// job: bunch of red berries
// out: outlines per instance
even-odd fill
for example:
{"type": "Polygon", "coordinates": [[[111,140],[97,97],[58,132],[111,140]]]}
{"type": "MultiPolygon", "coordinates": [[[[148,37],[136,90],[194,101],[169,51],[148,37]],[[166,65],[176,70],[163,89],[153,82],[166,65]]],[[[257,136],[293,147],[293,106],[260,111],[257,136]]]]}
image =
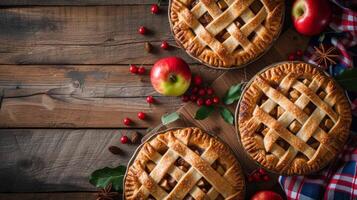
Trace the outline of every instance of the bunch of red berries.
{"type": "Polygon", "coordinates": [[[264,169],[260,168],[253,171],[253,172],[248,175],[248,181],[251,182],[265,181],[269,181],[270,179],[269,175],[267,173],[264,169]]]}
{"type": "Polygon", "coordinates": [[[185,102],[191,101],[196,103],[199,106],[204,106],[202,105],[210,106],[214,104],[218,104],[220,101],[219,97],[215,96],[215,91],[210,87],[206,87],[204,86],[202,77],[198,75],[195,75],[192,80],[190,89],[186,92],[186,94],[182,96],[182,101],[185,102]]]}
{"type": "Polygon", "coordinates": [[[303,51],[299,49],[300,50],[298,50],[295,52],[290,53],[288,56],[288,60],[291,61],[298,60],[302,60],[302,55],[303,57],[304,53],[303,51]]]}

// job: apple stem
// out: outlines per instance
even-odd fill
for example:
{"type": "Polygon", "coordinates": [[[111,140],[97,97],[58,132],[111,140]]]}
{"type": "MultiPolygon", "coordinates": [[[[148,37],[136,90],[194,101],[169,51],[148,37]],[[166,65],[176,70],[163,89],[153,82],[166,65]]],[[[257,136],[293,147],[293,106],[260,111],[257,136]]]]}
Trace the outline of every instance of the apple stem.
{"type": "Polygon", "coordinates": [[[176,75],[171,74],[169,77],[169,80],[173,83],[174,83],[178,80],[177,79],[176,75]]]}

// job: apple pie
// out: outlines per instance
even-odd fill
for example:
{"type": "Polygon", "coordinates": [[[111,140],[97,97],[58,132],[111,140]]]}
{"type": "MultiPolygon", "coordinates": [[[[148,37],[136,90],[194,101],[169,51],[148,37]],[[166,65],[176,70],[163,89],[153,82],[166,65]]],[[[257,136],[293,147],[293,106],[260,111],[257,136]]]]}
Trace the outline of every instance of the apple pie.
{"type": "Polygon", "coordinates": [[[169,19],[172,32],[177,43],[185,49],[190,56],[209,66],[216,68],[226,68],[241,67],[254,60],[268,50],[272,43],[278,36],[282,27],[285,7],[284,0],[171,0],[169,8],[169,19]]]}
{"type": "Polygon", "coordinates": [[[250,157],[264,167],[279,174],[294,175],[310,174],[321,169],[331,162],[342,148],[348,138],[351,121],[351,112],[350,105],[343,91],[334,80],[317,67],[301,62],[286,62],[276,64],[264,70],[255,76],[247,85],[242,94],[238,109],[238,120],[237,124],[241,143],[250,157]]]}
{"type": "Polygon", "coordinates": [[[228,147],[213,137],[196,128],[185,128],[181,129],[175,129],[156,135],[144,144],[138,152],[128,168],[124,184],[124,195],[126,200],[141,199],[155,199],[159,200],[166,199],[197,199],[230,199],[235,200],[244,198],[244,193],[245,185],[243,173],[236,159],[228,147]]]}

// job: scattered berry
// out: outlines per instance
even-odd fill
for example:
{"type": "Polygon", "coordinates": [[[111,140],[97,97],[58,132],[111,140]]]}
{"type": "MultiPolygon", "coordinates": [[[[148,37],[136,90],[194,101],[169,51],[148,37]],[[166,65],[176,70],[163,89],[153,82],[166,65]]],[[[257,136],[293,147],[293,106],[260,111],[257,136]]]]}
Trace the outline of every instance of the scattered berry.
{"type": "Polygon", "coordinates": [[[159,6],[156,4],[152,4],[151,9],[152,14],[158,14],[159,12],[159,6]]]}
{"type": "Polygon", "coordinates": [[[211,106],[213,102],[212,103],[212,99],[208,98],[210,99],[206,99],[205,104],[207,106],[211,106]]]}
{"type": "Polygon", "coordinates": [[[255,173],[251,175],[253,180],[256,181],[261,181],[261,176],[257,173],[255,173]]]}
{"type": "Polygon", "coordinates": [[[267,174],[266,173],[266,171],[264,169],[260,168],[259,168],[258,172],[263,175],[267,174]]]}
{"type": "Polygon", "coordinates": [[[123,123],[128,126],[132,123],[131,119],[126,117],[126,118],[123,119],[123,123]]]}
{"type": "Polygon", "coordinates": [[[140,66],[137,71],[137,73],[141,75],[145,74],[146,70],[143,66],[140,66]]]}
{"type": "Polygon", "coordinates": [[[137,74],[138,72],[138,67],[137,66],[132,64],[133,65],[130,65],[129,71],[134,74],[137,74]]]}
{"type": "Polygon", "coordinates": [[[201,76],[197,75],[195,77],[194,75],[193,81],[194,79],[194,84],[197,85],[201,85],[203,81],[201,76]]]}
{"type": "Polygon", "coordinates": [[[295,54],[294,53],[290,53],[288,57],[288,60],[291,61],[295,60],[295,54]]]}
{"type": "Polygon", "coordinates": [[[201,89],[200,88],[198,92],[199,96],[204,96],[206,94],[206,90],[202,88],[201,89]]]}
{"type": "Polygon", "coordinates": [[[199,89],[199,88],[195,86],[194,88],[193,86],[192,93],[194,94],[198,93],[199,89]]]}
{"type": "Polygon", "coordinates": [[[182,101],[184,102],[188,102],[190,100],[189,96],[185,95],[182,96],[182,101]]]}
{"type": "Polygon", "coordinates": [[[146,114],[143,112],[139,112],[137,115],[139,119],[144,120],[146,118],[146,114]]]}
{"type": "Polygon", "coordinates": [[[147,103],[151,104],[155,102],[155,100],[153,96],[147,96],[146,100],[147,102],[147,103]]]}
{"type": "Polygon", "coordinates": [[[198,97],[197,96],[193,94],[193,95],[190,96],[190,100],[193,102],[195,102],[196,101],[198,97]]]}
{"type": "Polygon", "coordinates": [[[202,106],[204,104],[204,100],[202,98],[198,98],[196,102],[198,106],[202,106]]]}
{"type": "Polygon", "coordinates": [[[120,140],[122,144],[126,144],[128,141],[129,140],[127,136],[125,136],[125,135],[121,137],[120,140]]]}
{"type": "Polygon", "coordinates": [[[167,50],[169,48],[169,44],[165,41],[162,41],[161,46],[162,49],[167,50]]]}
{"type": "Polygon", "coordinates": [[[140,26],[142,27],[139,27],[138,32],[143,35],[145,35],[147,31],[147,30],[144,26],[140,26]]]}
{"type": "Polygon", "coordinates": [[[303,55],[303,51],[299,49],[299,50],[296,51],[296,55],[300,57],[303,55]]]}
{"type": "Polygon", "coordinates": [[[219,97],[213,97],[213,102],[214,104],[218,104],[220,101],[219,97]]]}
{"type": "Polygon", "coordinates": [[[213,95],[214,91],[212,88],[207,88],[206,91],[207,95],[213,95]]]}
{"type": "Polygon", "coordinates": [[[264,181],[269,181],[270,179],[271,178],[267,175],[264,175],[263,178],[264,181]]]}

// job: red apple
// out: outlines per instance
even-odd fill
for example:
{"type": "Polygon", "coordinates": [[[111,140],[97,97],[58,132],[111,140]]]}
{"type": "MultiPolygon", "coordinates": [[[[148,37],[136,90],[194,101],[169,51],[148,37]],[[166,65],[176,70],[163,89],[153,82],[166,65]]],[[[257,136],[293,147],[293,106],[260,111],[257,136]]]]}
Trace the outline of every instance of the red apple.
{"type": "Polygon", "coordinates": [[[267,190],[264,190],[260,191],[256,193],[255,193],[253,197],[251,197],[251,200],[283,200],[283,198],[278,194],[272,191],[267,190]]]}
{"type": "Polygon", "coordinates": [[[330,4],[328,0],[296,0],[293,5],[292,10],[292,19],[295,27],[298,32],[304,35],[313,36],[311,35],[316,35],[322,32],[328,25],[331,19],[332,13],[330,4]]]}
{"type": "Polygon", "coordinates": [[[185,93],[185,91],[189,88],[191,80],[191,73],[190,69],[188,65],[185,61],[180,58],[176,57],[167,57],[157,61],[154,65],[152,69],[150,74],[151,82],[155,90],[160,93],[167,96],[179,96],[185,93]]]}

